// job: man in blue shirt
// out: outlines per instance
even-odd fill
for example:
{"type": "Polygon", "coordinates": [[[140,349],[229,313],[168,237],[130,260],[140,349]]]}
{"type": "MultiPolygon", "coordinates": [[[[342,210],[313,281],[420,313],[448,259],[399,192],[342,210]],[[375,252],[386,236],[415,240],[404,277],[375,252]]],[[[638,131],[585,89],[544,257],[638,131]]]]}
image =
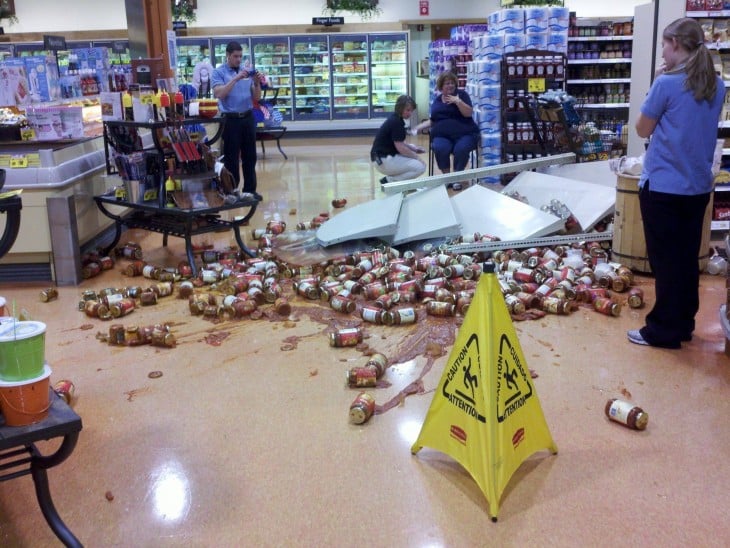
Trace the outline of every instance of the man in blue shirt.
{"type": "Polygon", "coordinates": [[[256,192],[257,184],[255,168],[256,162],[256,128],[253,113],[253,102],[260,100],[262,74],[249,67],[243,68],[241,66],[243,56],[241,44],[233,40],[226,45],[226,62],[218,66],[211,75],[211,85],[214,97],[218,98],[220,114],[226,118],[223,133],[223,163],[233,176],[237,186],[240,181],[239,160],[242,166],[243,176],[243,193],[252,193],[257,200],[262,200],[262,196],[256,192]]]}

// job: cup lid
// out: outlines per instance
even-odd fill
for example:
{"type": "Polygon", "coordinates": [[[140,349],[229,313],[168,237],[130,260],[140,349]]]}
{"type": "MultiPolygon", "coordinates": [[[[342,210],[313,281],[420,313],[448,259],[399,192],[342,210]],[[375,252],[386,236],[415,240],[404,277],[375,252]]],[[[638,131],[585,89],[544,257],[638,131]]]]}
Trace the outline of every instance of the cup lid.
{"type": "Polygon", "coordinates": [[[16,340],[29,338],[44,333],[46,329],[45,323],[37,321],[19,321],[14,318],[10,318],[7,322],[5,321],[0,322],[0,342],[6,342],[16,340]]]}
{"type": "Polygon", "coordinates": [[[47,363],[44,363],[43,372],[40,376],[33,378],[25,380],[17,381],[8,381],[0,380],[0,388],[9,388],[27,385],[43,380],[50,377],[52,371],[50,367],[47,363]]]}

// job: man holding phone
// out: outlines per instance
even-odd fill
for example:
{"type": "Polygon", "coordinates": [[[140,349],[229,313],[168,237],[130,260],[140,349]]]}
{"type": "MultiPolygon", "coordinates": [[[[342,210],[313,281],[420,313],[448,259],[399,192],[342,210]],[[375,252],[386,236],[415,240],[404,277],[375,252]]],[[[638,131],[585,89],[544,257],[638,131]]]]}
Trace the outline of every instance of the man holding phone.
{"type": "Polygon", "coordinates": [[[262,74],[250,67],[241,68],[243,56],[241,43],[230,41],[226,48],[226,61],[217,67],[211,75],[211,85],[214,97],[218,99],[220,114],[226,119],[223,134],[223,163],[233,176],[237,187],[240,181],[239,162],[242,166],[243,184],[242,192],[251,194],[259,201],[264,198],[257,192],[256,167],[256,127],[252,110],[254,102],[260,100],[262,74]]]}

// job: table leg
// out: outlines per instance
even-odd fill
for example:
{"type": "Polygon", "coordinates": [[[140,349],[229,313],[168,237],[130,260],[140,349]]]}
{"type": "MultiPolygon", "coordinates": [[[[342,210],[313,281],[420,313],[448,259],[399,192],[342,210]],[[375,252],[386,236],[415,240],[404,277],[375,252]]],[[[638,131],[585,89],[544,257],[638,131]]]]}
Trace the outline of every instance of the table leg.
{"type": "Polygon", "coordinates": [[[247,255],[252,258],[255,257],[255,253],[250,250],[245,244],[242,239],[240,232],[240,227],[237,223],[233,228],[235,239],[241,250],[247,255]]]}
{"type": "Polygon", "coordinates": [[[277,147],[280,152],[284,157],[284,158],[288,160],[288,158],[287,156],[282,149],[280,145],[280,138],[282,137],[280,137],[276,139],[276,141],[277,147]]]}
{"type": "Polygon", "coordinates": [[[195,277],[197,276],[198,272],[195,262],[193,250],[193,247],[190,230],[187,230],[184,237],[185,243],[186,252],[189,264],[190,264],[192,276],[195,277]]]}
{"type": "Polygon", "coordinates": [[[74,449],[78,436],[78,432],[65,437],[59,449],[53,455],[44,456],[39,453],[35,446],[31,446],[32,453],[31,464],[31,472],[35,487],[36,495],[41,510],[48,524],[59,539],[68,547],[83,547],[81,543],[72,533],[60,517],[53,503],[50,491],[46,469],[56,465],[65,460],[74,449]]]}
{"type": "Polygon", "coordinates": [[[104,251],[105,255],[109,255],[114,248],[115,248],[119,241],[121,237],[122,231],[122,222],[119,220],[115,220],[115,235],[113,240],[110,245],[105,248],[104,251]]]}

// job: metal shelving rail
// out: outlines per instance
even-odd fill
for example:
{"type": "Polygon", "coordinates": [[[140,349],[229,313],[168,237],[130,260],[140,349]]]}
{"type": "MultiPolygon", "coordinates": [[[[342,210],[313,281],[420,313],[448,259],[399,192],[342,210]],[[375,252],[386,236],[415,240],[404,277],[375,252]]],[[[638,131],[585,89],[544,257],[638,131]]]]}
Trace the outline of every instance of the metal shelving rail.
{"type": "MultiPolygon", "coordinates": [[[[383,191],[388,195],[425,188],[431,188],[445,184],[475,180],[485,177],[536,169],[550,166],[576,163],[576,155],[572,153],[564,153],[544,157],[500,164],[472,169],[446,174],[429,176],[411,180],[388,183],[382,186],[383,191]]],[[[502,249],[557,245],[576,243],[587,241],[607,241],[613,239],[613,231],[600,232],[541,237],[518,240],[481,242],[450,246],[448,250],[468,253],[484,251],[494,251],[502,249]]]]}

